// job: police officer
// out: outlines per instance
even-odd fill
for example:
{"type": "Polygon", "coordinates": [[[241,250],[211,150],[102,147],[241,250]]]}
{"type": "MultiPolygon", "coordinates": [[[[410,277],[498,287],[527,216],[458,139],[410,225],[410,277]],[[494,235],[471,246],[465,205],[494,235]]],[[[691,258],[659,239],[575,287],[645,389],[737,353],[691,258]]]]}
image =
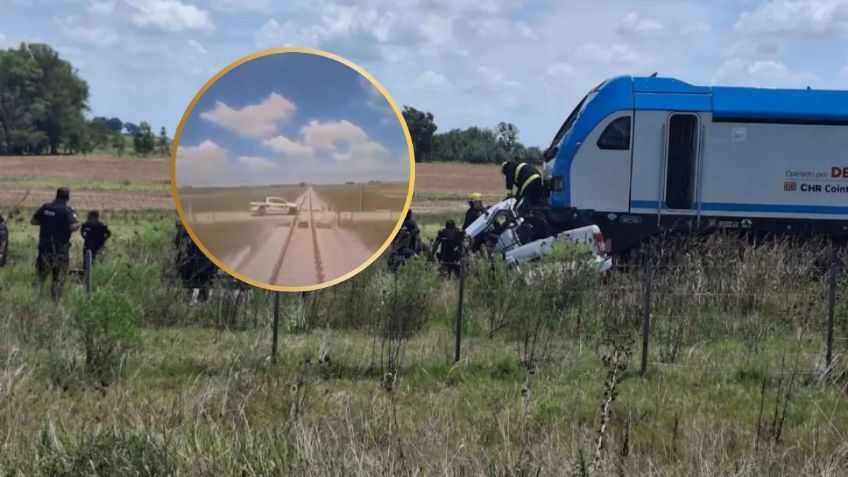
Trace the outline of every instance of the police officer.
{"type": "Polygon", "coordinates": [[[464,243],[465,233],[456,227],[454,220],[450,219],[446,221],[445,227],[438,232],[436,239],[432,246],[431,255],[437,258],[443,271],[450,275],[458,276],[460,271],[460,261],[464,253],[464,243]]]}
{"type": "Polygon", "coordinates": [[[0,267],[5,266],[8,260],[8,250],[9,234],[8,229],[6,225],[5,220],[1,214],[0,216],[0,267]]]}
{"type": "Polygon", "coordinates": [[[473,222],[483,214],[484,210],[482,202],[482,196],[478,191],[469,195],[469,207],[465,214],[465,218],[463,223],[462,230],[466,230],[473,222]]]}
{"type": "Polygon", "coordinates": [[[400,229],[393,242],[392,242],[388,265],[391,271],[396,271],[405,260],[419,254],[422,248],[420,236],[420,230],[413,217],[412,211],[409,209],[400,229]]]}
{"type": "Polygon", "coordinates": [[[181,222],[177,219],[176,223],[177,231],[174,242],[177,251],[175,263],[179,276],[193,301],[194,288],[198,289],[198,299],[203,302],[208,299],[212,280],[217,271],[217,267],[208,259],[194,242],[181,222]]]}
{"type": "Polygon", "coordinates": [[[523,206],[533,206],[542,204],[543,192],[541,176],[538,170],[531,165],[526,163],[504,162],[501,168],[502,173],[505,177],[506,185],[509,194],[511,195],[514,187],[517,191],[515,195],[517,201],[521,202],[523,206]]]}
{"type": "Polygon", "coordinates": [[[85,265],[85,251],[91,251],[92,263],[100,251],[111,236],[111,232],[106,224],[99,221],[99,211],[89,211],[86,222],[82,224],[80,231],[81,236],[84,238],[83,255],[83,262],[85,265]]]}
{"type": "Polygon", "coordinates": [[[44,204],[36,211],[31,220],[31,224],[39,227],[39,233],[38,254],[36,262],[37,279],[39,286],[43,286],[48,276],[52,275],[51,294],[55,301],[60,298],[69,264],[70,235],[80,227],[76,213],[68,204],[70,197],[69,189],[62,187],[57,190],[55,200],[44,204]]]}

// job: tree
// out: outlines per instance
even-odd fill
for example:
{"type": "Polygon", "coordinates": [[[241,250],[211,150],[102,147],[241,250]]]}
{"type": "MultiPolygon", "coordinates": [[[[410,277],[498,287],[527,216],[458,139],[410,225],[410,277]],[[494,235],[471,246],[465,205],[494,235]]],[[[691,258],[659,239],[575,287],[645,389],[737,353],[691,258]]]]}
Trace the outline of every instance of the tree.
{"type": "Polygon", "coordinates": [[[167,156],[169,153],[170,143],[167,134],[166,129],[163,125],[160,130],[160,133],[157,139],[157,148],[160,155],[167,156]]]}
{"type": "Polygon", "coordinates": [[[135,153],[139,155],[145,155],[154,151],[155,147],[155,137],[151,127],[146,121],[142,121],[139,126],[137,131],[133,137],[135,153]]]}
{"type": "Polygon", "coordinates": [[[83,120],[83,111],[88,109],[87,101],[89,93],[87,83],[79,77],[77,72],[70,63],[59,58],[58,53],[47,44],[30,44],[21,46],[22,54],[29,54],[40,67],[42,74],[36,93],[39,98],[45,103],[46,111],[36,122],[37,128],[43,131],[47,136],[49,144],[50,154],[58,154],[60,145],[67,136],[71,125],[83,120]]]}
{"type": "Polygon", "coordinates": [[[124,135],[119,131],[112,134],[112,146],[116,153],[119,157],[123,155],[125,151],[126,145],[126,139],[124,135]]]}
{"type": "Polygon", "coordinates": [[[135,136],[139,129],[139,126],[133,123],[129,122],[125,122],[123,125],[124,129],[125,130],[127,135],[134,136],[135,136]]]}
{"type": "Polygon", "coordinates": [[[433,136],[437,128],[435,123],[433,114],[428,112],[424,112],[408,106],[404,106],[403,116],[407,124],[409,130],[415,153],[416,161],[421,162],[426,162],[431,160],[433,151],[433,136]]]}
{"type": "Polygon", "coordinates": [[[112,132],[106,119],[101,117],[95,117],[88,125],[89,135],[93,148],[105,148],[109,146],[112,132]]]}
{"type": "Polygon", "coordinates": [[[82,135],[80,128],[85,123],[83,112],[87,110],[88,86],[79,76],[71,64],[60,58],[57,52],[47,45],[22,43],[19,48],[0,51],[0,128],[3,142],[0,152],[18,154],[58,153],[64,143],[66,150],[70,149],[69,141],[73,132],[76,148],[82,135]]]}
{"type": "Polygon", "coordinates": [[[516,146],[518,143],[518,129],[513,123],[500,122],[497,126],[497,140],[503,147],[506,153],[511,157],[515,155],[516,151],[516,146]]]}
{"type": "Polygon", "coordinates": [[[46,114],[47,104],[37,96],[38,84],[43,74],[37,62],[31,56],[23,54],[21,50],[10,50],[0,51],[0,126],[3,142],[2,149],[4,153],[19,154],[33,152],[44,147],[48,141],[45,133],[36,129],[36,122],[46,114]]]}
{"type": "Polygon", "coordinates": [[[108,119],[106,122],[112,132],[119,132],[121,131],[123,127],[123,123],[119,118],[115,117],[108,119]]]}

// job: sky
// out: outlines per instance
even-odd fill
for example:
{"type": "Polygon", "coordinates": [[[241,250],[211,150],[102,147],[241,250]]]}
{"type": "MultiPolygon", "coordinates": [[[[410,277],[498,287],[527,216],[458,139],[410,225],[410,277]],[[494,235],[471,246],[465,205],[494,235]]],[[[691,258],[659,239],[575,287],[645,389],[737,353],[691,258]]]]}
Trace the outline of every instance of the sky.
{"type": "Polygon", "coordinates": [[[214,82],[198,100],[187,119],[179,139],[176,166],[178,186],[213,186],[289,184],[303,182],[319,184],[370,181],[407,181],[409,177],[409,158],[405,135],[396,114],[382,94],[363,76],[349,66],[323,56],[301,53],[285,53],[262,56],[239,65],[214,82]]]}
{"type": "Polygon", "coordinates": [[[671,76],[696,84],[848,89],[848,0],[405,0],[123,0],[0,0],[0,47],[12,47],[22,41],[50,43],[76,65],[91,87],[91,115],[117,116],[130,122],[145,120],[173,131],[193,95],[212,75],[236,59],[261,49],[286,46],[318,47],[346,57],[374,75],[398,103],[433,112],[440,131],[471,126],[494,127],[500,120],[517,124],[521,141],[528,145],[547,146],[566,116],[587,91],[609,77],[623,74],[671,76]]]}

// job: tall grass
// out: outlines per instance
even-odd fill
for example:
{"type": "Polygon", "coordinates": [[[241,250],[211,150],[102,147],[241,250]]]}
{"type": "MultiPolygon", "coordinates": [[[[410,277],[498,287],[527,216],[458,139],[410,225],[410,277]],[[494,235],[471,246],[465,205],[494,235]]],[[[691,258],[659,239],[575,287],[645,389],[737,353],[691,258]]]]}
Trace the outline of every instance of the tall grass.
{"type": "MultiPolygon", "coordinates": [[[[69,283],[65,299],[57,306],[33,289],[29,247],[35,246],[32,229],[13,229],[11,266],[0,271],[0,475],[684,475],[841,475],[848,466],[848,383],[840,372],[821,376],[829,251],[820,244],[779,242],[743,246],[726,237],[653,248],[653,311],[648,374],[640,378],[631,365],[641,324],[643,271],[637,261],[601,279],[584,269],[562,265],[581,257],[574,249],[516,274],[497,261],[474,260],[468,274],[462,361],[453,365],[453,319],[458,298],[456,279],[439,278],[434,264],[414,260],[393,276],[381,261],[342,285],[301,296],[285,295],[279,363],[269,361],[273,293],[253,289],[235,304],[234,283],[218,279],[208,302],[191,307],[187,294],[173,279],[170,251],[172,216],[131,214],[114,218],[117,240],[96,265],[94,297],[85,297],[79,283],[69,283]],[[140,346],[103,362],[120,363],[108,386],[93,381],[72,360],[85,361],[85,336],[76,319],[81,314],[93,321],[92,336],[122,319],[113,310],[133,310],[140,346]]],[[[840,337],[844,337],[846,274],[841,274],[837,305],[840,337]]],[[[845,369],[845,341],[836,341],[837,369],[845,369]]],[[[124,339],[106,334],[103,343],[124,339]]]]}

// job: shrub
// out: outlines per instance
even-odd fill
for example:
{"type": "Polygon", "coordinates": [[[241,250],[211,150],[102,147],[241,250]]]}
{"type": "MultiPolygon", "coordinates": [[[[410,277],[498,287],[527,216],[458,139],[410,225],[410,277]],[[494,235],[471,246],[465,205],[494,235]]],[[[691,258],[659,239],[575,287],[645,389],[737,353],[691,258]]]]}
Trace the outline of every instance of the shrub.
{"type": "Polygon", "coordinates": [[[76,295],[72,297],[68,309],[72,325],[76,331],[85,356],[85,369],[104,385],[108,385],[116,375],[127,355],[136,348],[140,341],[139,325],[141,314],[140,308],[123,294],[108,288],[102,288],[89,295],[76,295]]]}

